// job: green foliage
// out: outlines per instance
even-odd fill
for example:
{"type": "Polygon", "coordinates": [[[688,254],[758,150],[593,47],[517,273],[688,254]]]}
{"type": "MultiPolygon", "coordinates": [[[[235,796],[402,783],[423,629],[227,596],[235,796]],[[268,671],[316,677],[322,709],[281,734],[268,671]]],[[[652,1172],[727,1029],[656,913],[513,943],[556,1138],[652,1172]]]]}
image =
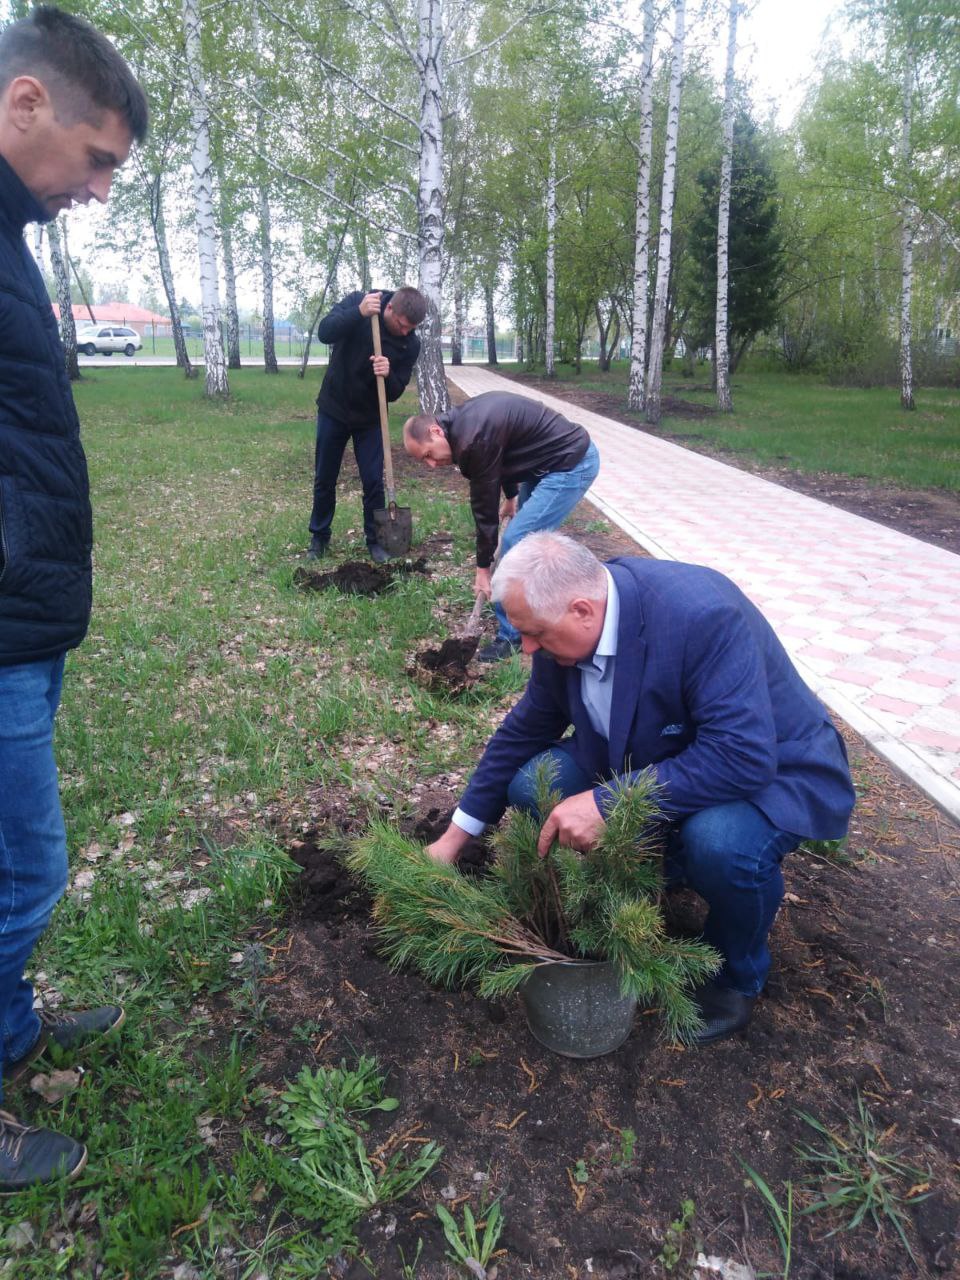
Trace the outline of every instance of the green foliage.
{"type": "Polygon", "coordinates": [[[363,1138],[368,1126],[363,1116],[375,1110],[391,1112],[399,1106],[398,1099],[383,1096],[384,1077],[378,1073],[376,1060],[361,1055],[354,1070],[343,1063],[337,1068],[302,1069],[295,1083],[282,1094],[275,1118],[293,1142],[298,1157],[293,1161],[278,1154],[272,1165],[273,1178],[290,1198],[294,1212],[323,1224],[323,1230],[342,1245],[351,1239],[354,1226],[361,1216],[377,1205],[397,1200],[417,1186],[439,1160],[443,1150],[433,1142],[421,1146],[411,1160],[400,1150],[374,1162],[363,1138]]]}
{"type": "Polygon", "coordinates": [[[765,1208],[775,1231],[784,1260],[783,1280],[788,1280],[792,1260],[793,1204],[793,1187],[791,1182],[786,1182],[786,1205],[781,1205],[776,1196],[764,1179],[747,1162],[740,1160],[750,1180],[762,1196],[765,1208]]]}
{"type": "Polygon", "coordinates": [[[905,1232],[904,1206],[918,1203],[930,1193],[919,1193],[913,1188],[926,1185],[929,1174],[900,1159],[900,1153],[886,1154],[883,1150],[891,1132],[880,1133],[866,1104],[858,1092],[856,1117],[849,1117],[847,1138],[842,1137],[806,1112],[800,1112],[800,1117],[826,1141],[822,1149],[805,1146],[798,1148],[799,1154],[817,1170],[804,1180],[819,1189],[820,1197],[801,1211],[806,1214],[833,1210],[847,1218],[829,1235],[841,1230],[853,1230],[869,1218],[879,1233],[885,1220],[892,1225],[910,1257],[915,1257],[905,1232]],[[911,1186],[905,1196],[899,1185],[905,1179],[911,1186]]]}
{"type": "Polygon", "coordinates": [[[685,1237],[693,1223],[695,1215],[695,1204],[692,1199],[682,1201],[679,1217],[671,1221],[666,1230],[662,1247],[657,1259],[667,1272],[673,1271],[682,1260],[685,1237]]]}
{"type": "Polygon", "coordinates": [[[464,1205],[462,1227],[443,1205],[436,1205],[436,1213],[442,1224],[445,1237],[450,1247],[448,1257],[475,1278],[486,1275],[487,1265],[491,1260],[504,1225],[498,1198],[486,1209],[481,1208],[479,1222],[474,1216],[469,1205],[464,1205]]]}
{"type": "MultiPolygon", "coordinates": [[[[517,988],[537,964],[566,958],[609,959],[618,967],[623,992],[660,1005],[667,1033],[676,1039],[692,1034],[700,1023],[689,989],[719,967],[719,957],[702,942],[668,938],[658,904],[659,887],[656,784],[651,773],[640,773],[632,785],[611,787],[617,794],[596,847],[582,855],[560,848],[541,860],[536,849],[540,820],[525,812],[511,811],[494,839],[496,859],[491,877],[467,880],[452,867],[436,863],[423,850],[385,823],[376,821],[345,857],[347,864],[375,895],[374,916],[386,953],[394,965],[413,964],[431,981],[445,986],[476,985],[484,996],[503,995],[517,988]]],[[[548,775],[539,779],[539,812],[547,813],[558,798],[548,775]]]]}

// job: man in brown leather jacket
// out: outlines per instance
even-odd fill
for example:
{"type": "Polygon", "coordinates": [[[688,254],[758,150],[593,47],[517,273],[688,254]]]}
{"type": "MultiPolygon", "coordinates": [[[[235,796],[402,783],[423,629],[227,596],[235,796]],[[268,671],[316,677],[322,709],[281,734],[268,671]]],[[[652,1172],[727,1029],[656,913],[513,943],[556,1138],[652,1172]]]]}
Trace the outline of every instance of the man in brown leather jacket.
{"type": "MultiPolygon", "coordinates": [[[[536,400],[505,392],[488,392],[442,414],[411,417],[404,425],[404,444],[408,454],[430,468],[455,464],[470,483],[470,500],[476,526],[477,567],[474,591],[491,598],[491,566],[496,553],[499,519],[511,518],[500,540],[503,555],[528,533],[558,528],[586,492],[599,471],[599,455],[586,430],[536,400]]],[[[480,650],[478,660],[492,662],[507,657],[520,648],[519,634],[507,618],[501,604],[494,605],[499,627],[495,640],[480,650]]]]}

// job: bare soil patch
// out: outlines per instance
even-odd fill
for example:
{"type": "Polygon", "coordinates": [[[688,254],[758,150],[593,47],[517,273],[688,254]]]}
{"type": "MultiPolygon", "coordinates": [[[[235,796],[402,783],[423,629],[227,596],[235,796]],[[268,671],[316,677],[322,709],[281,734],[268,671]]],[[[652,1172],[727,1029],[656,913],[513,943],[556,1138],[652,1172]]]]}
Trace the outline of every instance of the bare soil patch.
{"type": "Polygon", "coordinates": [[[300,565],[293,574],[294,585],[305,591],[319,591],[336,589],[346,594],[370,596],[379,594],[385,590],[399,577],[413,573],[428,574],[429,570],[426,559],[422,557],[415,561],[398,560],[382,565],[361,561],[344,561],[333,570],[321,571],[300,565]]]}
{"type": "Polygon", "coordinates": [[[429,689],[455,695],[464,691],[476,683],[478,677],[471,664],[478,647],[478,636],[468,637],[453,637],[446,640],[437,648],[428,647],[418,651],[409,672],[417,682],[429,689]]]}
{"type": "MultiPolygon", "coordinates": [[[[615,394],[575,388],[531,375],[521,374],[502,374],[512,380],[650,434],[664,438],[786,487],[956,553],[960,553],[960,495],[938,490],[907,489],[829,472],[808,473],[789,468],[757,463],[741,458],[698,435],[695,430],[688,433],[666,435],[627,412],[622,397],[615,394]]],[[[715,415],[713,408],[674,397],[664,397],[663,413],[694,421],[715,415]]]]}
{"type": "MultiPolygon", "coordinates": [[[[401,1109],[382,1126],[438,1140],[445,1158],[417,1196],[363,1225],[364,1260],[342,1270],[350,1278],[400,1276],[398,1244],[409,1260],[423,1239],[420,1280],[453,1276],[433,1206],[450,1187],[477,1211],[483,1194],[502,1194],[506,1222],[498,1276],[550,1280],[595,1276],[605,1280],[664,1276],[665,1235],[687,1198],[697,1206],[678,1275],[689,1276],[697,1250],[782,1275],[778,1246],[758,1194],[746,1185],[738,1157],[750,1161],[782,1201],[792,1180],[800,1207],[814,1198],[795,1147],[818,1139],[797,1113],[807,1111],[844,1138],[859,1094],[870,1107],[885,1145],[921,1170],[932,1194],[907,1210],[908,1234],[918,1260],[915,1268],[890,1230],[827,1233],[839,1219],[796,1217],[793,1280],[958,1276],[960,1144],[960,1023],[960,833],[848,733],[861,793],[846,866],[805,851],[787,857],[787,898],[773,932],[774,970],[753,1022],[742,1036],[704,1050],[683,1050],[660,1042],[652,1010],[642,1011],[628,1043],[608,1057],[580,1063],[549,1054],[529,1034],[518,999],[498,1003],[430,987],[416,974],[391,972],[378,953],[368,898],[340,866],[336,854],[367,821],[348,790],[325,790],[311,797],[290,853],[304,868],[290,925],[294,939],[273,976],[274,1035],[263,1046],[263,1080],[279,1087],[304,1065],[375,1053],[386,1067],[401,1109]],[[291,1033],[311,1018],[325,1029],[313,1052],[291,1033]]],[[[409,834],[426,842],[444,827],[457,800],[456,791],[412,781],[415,816],[406,823],[409,834]]],[[[687,891],[666,899],[671,928],[696,932],[703,906],[687,891]]],[[[486,851],[478,840],[463,870],[482,869],[486,851]]]]}

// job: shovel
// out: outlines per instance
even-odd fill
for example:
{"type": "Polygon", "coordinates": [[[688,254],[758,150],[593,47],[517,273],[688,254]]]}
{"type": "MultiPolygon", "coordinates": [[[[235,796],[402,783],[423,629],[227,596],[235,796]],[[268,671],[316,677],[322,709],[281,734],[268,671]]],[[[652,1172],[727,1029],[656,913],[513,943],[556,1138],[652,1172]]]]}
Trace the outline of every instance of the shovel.
{"type": "MultiPolygon", "coordinates": [[[[402,556],[409,552],[412,540],[412,513],[410,508],[397,507],[393,470],[386,395],[384,379],[378,375],[376,379],[386,478],[386,508],[374,510],[373,516],[379,545],[391,557],[402,556]]],[[[379,321],[379,317],[375,312],[371,317],[374,353],[378,356],[382,355],[379,321]]]]}
{"type": "MultiPolygon", "coordinates": [[[[476,594],[475,602],[466,624],[460,633],[460,638],[467,639],[473,638],[479,635],[481,627],[481,615],[486,598],[481,591],[476,594]]],[[[503,544],[503,535],[511,520],[508,516],[502,522],[499,529],[497,547],[491,570],[495,571],[500,561],[503,544]]]]}

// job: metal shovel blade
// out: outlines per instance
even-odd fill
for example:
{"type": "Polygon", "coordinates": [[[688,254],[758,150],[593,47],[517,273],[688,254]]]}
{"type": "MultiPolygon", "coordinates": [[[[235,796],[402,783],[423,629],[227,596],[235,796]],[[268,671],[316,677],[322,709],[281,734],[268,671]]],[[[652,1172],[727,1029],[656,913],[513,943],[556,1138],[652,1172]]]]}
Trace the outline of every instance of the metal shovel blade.
{"type": "Polygon", "coordinates": [[[412,510],[408,508],[401,508],[392,502],[389,507],[375,510],[373,514],[378,543],[388,555],[393,557],[406,555],[409,551],[412,543],[412,510]]]}

